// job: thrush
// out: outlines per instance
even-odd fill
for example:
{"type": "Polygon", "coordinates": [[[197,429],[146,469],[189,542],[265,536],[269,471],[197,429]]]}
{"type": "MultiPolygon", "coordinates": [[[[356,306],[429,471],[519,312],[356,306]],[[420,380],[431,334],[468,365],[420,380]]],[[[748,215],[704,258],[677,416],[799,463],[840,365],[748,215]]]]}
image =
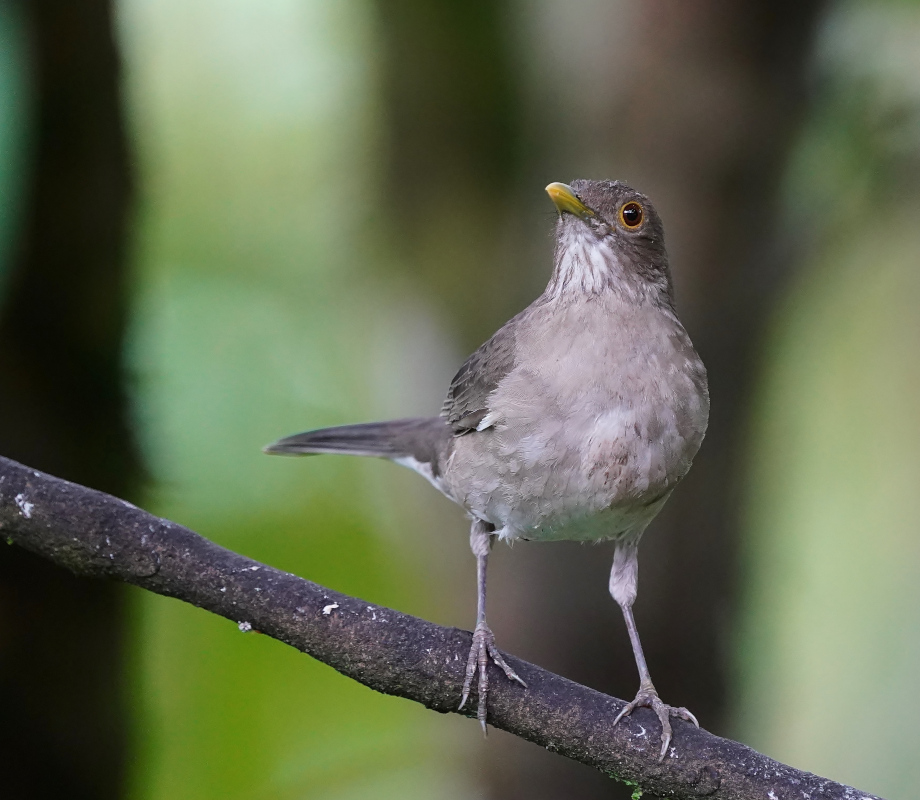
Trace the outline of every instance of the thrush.
{"type": "Polygon", "coordinates": [[[487,667],[490,656],[510,680],[526,685],[497,650],[486,617],[486,566],[493,540],[575,541],[615,541],[609,591],[622,610],[640,678],[639,692],[614,720],[614,724],[640,706],[652,708],[662,727],[660,759],[665,757],[672,735],[670,716],[698,723],[689,710],[663,704],[652,682],[633,615],[638,573],[637,548],[641,535],[689,469],[707,428],[709,405],[706,371],[676,313],[661,219],[648,198],[621,182],[578,180],[571,184],[553,183],[545,188],[558,210],[553,270],[545,291],[469,357],[452,380],[439,416],[334,427],[292,435],[265,448],[266,452],[292,455],[330,453],[382,457],[413,469],[466,511],[471,520],[470,546],[477,562],[478,609],[459,707],[466,705],[477,673],[478,717],[485,731],[489,685],[487,667]]]}

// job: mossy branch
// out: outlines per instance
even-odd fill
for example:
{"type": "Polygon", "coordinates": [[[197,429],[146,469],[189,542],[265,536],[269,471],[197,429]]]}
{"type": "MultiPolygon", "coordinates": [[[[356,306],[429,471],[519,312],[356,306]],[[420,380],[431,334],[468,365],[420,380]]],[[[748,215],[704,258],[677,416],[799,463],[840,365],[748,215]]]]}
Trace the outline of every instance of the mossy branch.
{"type": "MultiPolygon", "coordinates": [[[[0,456],[0,536],[83,577],[117,579],[192,604],[280,640],[377,691],[410,699],[440,713],[456,713],[471,633],[441,626],[331,590],[234,553],[175,523],[154,516],[118,498],[38,472],[0,456]]],[[[496,673],[490,687],[489,724],[604,772],[652,794],[678,798],[710,797],[719,800],[881,800],[874,796],[776,762],[740,744],[675,720],[675,737],[665,761],[658,763],[658,723],[650,710],[640,709],[615,727],[611,724],[624,703],[508,655],[508,661],[527,683],[526,690],[496,673]]]]}

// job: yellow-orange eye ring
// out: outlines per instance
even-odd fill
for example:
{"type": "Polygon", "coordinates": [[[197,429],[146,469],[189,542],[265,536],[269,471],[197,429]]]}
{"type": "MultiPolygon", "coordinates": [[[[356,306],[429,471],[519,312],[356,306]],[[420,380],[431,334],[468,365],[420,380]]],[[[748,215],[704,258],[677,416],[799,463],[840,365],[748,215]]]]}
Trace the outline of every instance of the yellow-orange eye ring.
{"type": "Polygon", "coordinates": [[[631,201],[624,204],[620,209],[619,214],[620,222],[628,229],[636,229],[641,225],[644,219],[644,211],[642,207],[638,202],[631,201]]]}

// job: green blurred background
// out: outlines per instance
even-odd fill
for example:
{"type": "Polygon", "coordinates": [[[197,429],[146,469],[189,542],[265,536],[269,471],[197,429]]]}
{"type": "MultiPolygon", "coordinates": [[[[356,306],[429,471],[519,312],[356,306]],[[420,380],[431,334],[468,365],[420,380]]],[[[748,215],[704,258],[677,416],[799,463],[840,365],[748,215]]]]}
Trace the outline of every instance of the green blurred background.
{"type": "MultiPolygon", "coordinates": [[[[375,460],[266,458],[259,447],[284,434],[321,425],[436,412],[451,374],[467,354],[540,291],[549,273],[553,211],[541,187],[577,177],[624,178],[652,196],[667,225],[679,310],[710,369],[713,400],[711,431],[689,478],[644,541],[638,619],[657,685],[666,699],[694,709],[704,726],[797,766],[892,798],[908,796],[920,780],[915,721],[920,698],[920,2],[904,0],[745,3],[596,0],[376,0],[1,0],[0,34],[0,453],[126,497],[234,549],[335,588],[445,624],[469,628],[474,618],[474,572],[462,514],[409,472],[375,460]]],[[[180,603],[122,587],[83,583],[8,547],[0,556],[0,743],[9,798],[533,798],[629,796],[609,779],[498,732],[484,742],[475,723],[373,693],[289,648],[180,603]]],[[[490,578],[490,617],[503,648],[619,697],[633,696],[636,678],[619,614],[606,592],[610,547],[523,544],[497,550],[490,578]]]]}

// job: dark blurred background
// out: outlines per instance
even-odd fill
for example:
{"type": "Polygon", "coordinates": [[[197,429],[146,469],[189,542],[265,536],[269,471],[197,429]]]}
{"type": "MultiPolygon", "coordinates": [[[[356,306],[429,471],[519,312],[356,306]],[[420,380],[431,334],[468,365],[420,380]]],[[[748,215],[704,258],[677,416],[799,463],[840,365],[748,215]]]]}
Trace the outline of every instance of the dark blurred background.
{"type": "MultiPolygon", "coordinates": [[[[920,779],[913,722],[920,709],[920,311],[920,2],[909,0],[810,2],[478,0],[271,0],[0,0],[0,454],[130,499],[233,548],[332,587],[446,624],[470,628],[474,618],[474,565],[461,512],[408,472],[380,462],[331,458],[294,462],[261,456],[260,445],[305,427],[437,411],[448,380],[466,355],[540,292],[549,274],[553,210],[541,187],[579,177],[624,179],[653,197],[667,228],[679,310],[711,373],[711,428],[691,474],[643,540],[637,618],[656,684],[666,701],[691,707],[707,729],[742,740],[779,759],[886,796],[906,796],[920,779]]],[[[12,547],[0,553],[0,775],[4,798],[547,798],[629,797],[613,780],[496,731],[484,742],[476,724],[374,694],[286,647],[187,606],[119,586],[77,580],[12,547]]],[[[490,576],[490,618],[502,648],[618,697],[632,698],[638,681],[619,612],[606,591],[611,547],[523,543],[496,551],[490,576]]]]}

